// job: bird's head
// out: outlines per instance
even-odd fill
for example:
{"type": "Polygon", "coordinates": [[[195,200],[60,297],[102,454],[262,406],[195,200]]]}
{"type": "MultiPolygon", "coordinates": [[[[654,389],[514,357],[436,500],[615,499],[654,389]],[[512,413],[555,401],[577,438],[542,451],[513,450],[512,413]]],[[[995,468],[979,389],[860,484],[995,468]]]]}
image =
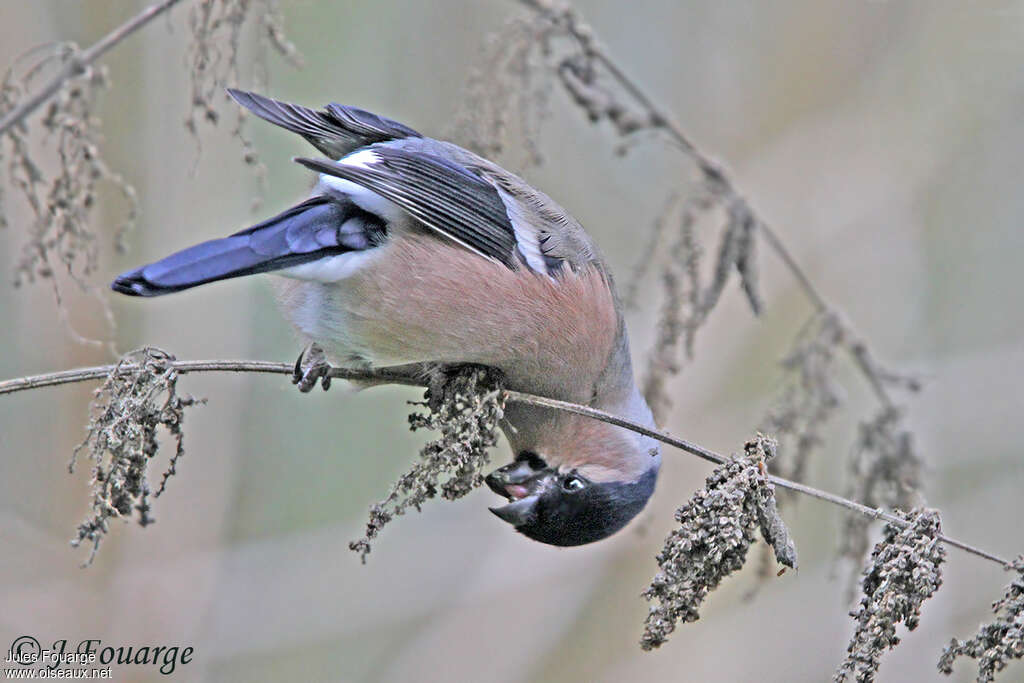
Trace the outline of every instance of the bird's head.
{"type": "Polygon", "coordinates": [[[571,416],[560,421],[559,438],[535,448],[516,448],[515,460],[489,474],[485,479],[491,490],[507,499],[507,505],[489,508],[495,515],[514,526],[517,531],[534,540],[555,546],[573,546],[591,543],[608,537],[621,529],[642,510],[653,493],[660,464],[660,450],[657,443],[650,438],[584,417],[571,416]]]}
{"type": "Polygon", "coordinates": [[[519,532],[536,541],[557,546],[577,546],[601,540],[618,531],[640,512],[653,492],[658,469],[654,465],[634,481],[591,481],[575,470],[564,471],[549,465],[534,453],[522,453],[515,461],[496,470],[486,477],[486,482],[494,492],[506,497],[509,501],[506,505],[489,508],[495,515],[514,526],[519,532]]]}

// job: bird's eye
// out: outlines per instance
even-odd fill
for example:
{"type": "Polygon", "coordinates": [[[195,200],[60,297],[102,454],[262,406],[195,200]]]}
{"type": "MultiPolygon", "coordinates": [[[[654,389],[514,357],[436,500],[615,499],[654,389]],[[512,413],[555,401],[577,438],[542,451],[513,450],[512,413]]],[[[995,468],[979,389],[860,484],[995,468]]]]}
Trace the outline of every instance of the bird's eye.
{"type": "Polygon", "coordinates": [[[586,485],[583,479],[576,475],[570,475],[562,480],[562,488],[568,492],[576,492],[583,489],[586,485]]]}

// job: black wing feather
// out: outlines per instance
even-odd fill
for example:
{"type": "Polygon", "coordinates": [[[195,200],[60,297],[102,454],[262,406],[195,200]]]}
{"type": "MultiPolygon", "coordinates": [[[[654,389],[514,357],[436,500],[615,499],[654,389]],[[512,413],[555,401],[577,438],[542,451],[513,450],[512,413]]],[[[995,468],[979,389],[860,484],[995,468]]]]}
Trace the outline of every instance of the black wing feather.
{"type": "Polygon", "coordinates": [[[321,152],[333,158],[340,158],[358,148],[379,142],[410,137],[422,137],[418,132],[402,124],[357,108],[331,103],[323,112],[269,98],[254,93],[229,88],[227,92],[233,99],[258,117],[302,136],[321,152]]]}
{"type": "Polygon", "coordinates": [[[513,270],[520,265],[515,256],[517,244],[515,232],[504,205],[496,189],[489,183],[465,168],[446,159],[423,152],[411,152],[384,145],[372,147],[372,151],[379,161],[362,166],[348,165],[322,159],[295,158],[297,162],[315,171],[350,181],[366,188],[395,203],[429,228],[480,254],[497,260],[513,270]]]}

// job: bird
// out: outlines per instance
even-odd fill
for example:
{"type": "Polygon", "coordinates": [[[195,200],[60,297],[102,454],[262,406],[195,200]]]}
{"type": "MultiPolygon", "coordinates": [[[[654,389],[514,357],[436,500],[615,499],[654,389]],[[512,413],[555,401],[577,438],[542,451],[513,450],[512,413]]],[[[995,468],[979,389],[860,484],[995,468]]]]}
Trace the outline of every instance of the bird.
{"type": "MultiPolygon", "coordinates": [[[[324,156],[292,159],[318,175],[311,196],[277,215],[229,236],[203,242],[117,276],[111,289],[134,297],[155,297],[230,278],[271,272],[282,313],[308,345],[297,361],[294,381],[307,392],[320,380],[326,389],[330,366],[368,369],[401,366],[441,369],[477,364],[498,370],[509,389],[590,406],[654,428],[654,418],[635,381],[623,313],[610,270],[594,241],[567,211],[518,176],[456,144],[427,137],[405,125],[358,108],[334,103],[317,110],[232,88],[228,95],[257,117],[301,136],[324,156]]],[[[625,527],[646,505],[654,491],[661,462],[660,445],[648,436],[587,417],[549,408],[516,403],[507,405],[500,425],[514,454],[511,462],[488,474],[485,483],[506,502],[489,510],[526,537],[553,546],[577,546],[605,539],[625,527]]]]}

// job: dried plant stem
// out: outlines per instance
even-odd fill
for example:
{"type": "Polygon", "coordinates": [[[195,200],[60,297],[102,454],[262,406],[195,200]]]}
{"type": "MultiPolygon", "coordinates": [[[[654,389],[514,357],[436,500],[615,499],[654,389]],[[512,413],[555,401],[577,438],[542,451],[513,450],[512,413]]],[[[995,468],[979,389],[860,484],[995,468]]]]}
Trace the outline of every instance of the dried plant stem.
{"type": "MultiPolygon", "coordinates": [[[[102,379],[118,368],[118,364],[112,364],[57,372],[0,381],[0,395],[20,391],[78,382],[102,379]]],[[[292,374],[294,367],[287,364],[264,361],[211,360],[207,361],[176,361],[172,364],[179,374],[186,374],[192,372],[247,372],[271,374],[292,374]]],[[[413,375],[390,371],[386,369],[373,371],[350,370],[343,368],[331,368],[330,377],[339,379],[420,386],[425,386],[424,382],[413,375]]],[[[124,365],[120,368],[127,374],[137,368],[131,365],[124,365]]]]}
{"type": "MultiPolygon", "coordinates": [[[[689,155],[693,158],[708,184],[722,195],[746,205],[746,200],[739,195],[725,171],[691,142],[680,126],[655,105],[633,80],[629,78],[607,54],[596,48],[592,48],[592,56],[604,65],[622,87],[632,94],[639,104],[645,108],[650,118],[660,127],[689,155]]],[[[833,310],[820,293],[776,232],[759,216],[747,207],[750,216],[756,216],[757,226],[771,248],[783,262],[807,298],[819,312],[833,310]]],[[[858,365],[873,386],[879,385],[877,379],[862,366],[858,365]]]]}
{"type": "MultiPolygon", "coordinates": [[[[608,54],[591,42],[586,48],[589,55],[601,63],[616,80],[646,111],[647,117],[656,126],[664,130],[695,162],[708,183],[722,194],[745,203],[733,186],[731,180],[719,164],[702,152],[686,135],[679,124],[664,112],[643,90],[636,81],[629,77],[608,54]]],[[[811,281],[773,229],[758,217],[758,226],[775,252],[782,260],[798,282],[801,289],[818,310],[832,309],[818,292],[811,281]]],[[[526,5],[543,12],[550,12],[532,0],[523,0],[526,5]]],[[[557,15],[549,14],[549,18],[557,23],[557,15]]]]}
{"type": "Polygon", "coordinates": [[[64,65],[44,87],[6,114],[0,122],[0,136],[38,108],[59,91],[66,81],[83,73],[85,69],[112,48],[155,18],[177,4],[181,0],[163,0],[144,10],[112,31],[88,49],[73,53],[64,65]]]}
{"type": "MultiPolygon", "coordinates": [[[[643,111],[642,119],[646,120],[649,126],[664,131],[697,166],[707,186],[727,204],[750,217],[773,251],[783,263],[813,307],[820,313],[837,311],[821,294],[778,234],[747,202],[736,189],[726,171],[692,142],[679,125],[604,51],[595,40],[581,41],[576,31],[571,13],[560,11],[546,0],[518,0],[521,4],[542,15],[553,25],[565,30],[568,36],[576,40],[588,56],[602,65],[613,78],[643,111]]],[[[868,361],[869,355],[862,342],[856,341],[845,347],[881,404],[889,409],[894,404],[876,368],[868,361]]]]}
{"type": "MultiPolygon", "coordinates": [[[[728,463],[729,457],[660,430],[652,429],[606,412],[585,406],[511,390],[503,390],[505,400],[560,410],[584,416],[637,432],[716,464],[728,463]]],[[[0,381],[0,395],[27,390],[78,382],[103,379],[116,370],[127,374],[139,370],[134,364],[110,365],[82,368],[0,381]]],[[[248,372],[291,375],[294,369],[292,364],[263,361],[211,360],[207,361],[174,361],[169,364],[179,375],[194,372],[248,372]]],[[[906,520],[882,510],[869,507],[840,496],[774,475],[768,475],[768,481],[776,486],[809,496],[875,519],[881,519],[902,529],[910,525],[906,520]]],[[[334,367],[328,375],[333,379],[351,380],[381,384],[397,384],[411,386],[427,386],[423,376],[399,370],[356,370],[334,367]]],[[[941,540],[968,553],[1010,568],[1010,561],[959,540],[942,535],[941,540]]]]}
{"type": "Polygon", "coordinates": [[[766,223],[759,221],[758,225],[762,233],[772,249],[785,264],[787,268],[798,283],[800,288],[818,311],[823,312],[833,309],[818,292],[806,274],[774,230],[766,223]]]}
{"type": "MultiPolygon", "coordinates": [[[[506,390],[507,401],[517,401],[561,410],[593,418],[640,433],[713,463],[722,464],[728,461],[728,457],[663,431],[649,428],[599,410],[577,404],[506,390]]],[[[882,510],[866,506],[838,495],[770,474],[767,480],[777,486],[812,497],[861,514],[874,519],[880,519],[902,528],[909,526],[905,520],[882,510]]],[[[1011,566],[1007,560],[958,540],[941,535],[940,539],[952,546],[1007,567],[1011,566]]]]}

